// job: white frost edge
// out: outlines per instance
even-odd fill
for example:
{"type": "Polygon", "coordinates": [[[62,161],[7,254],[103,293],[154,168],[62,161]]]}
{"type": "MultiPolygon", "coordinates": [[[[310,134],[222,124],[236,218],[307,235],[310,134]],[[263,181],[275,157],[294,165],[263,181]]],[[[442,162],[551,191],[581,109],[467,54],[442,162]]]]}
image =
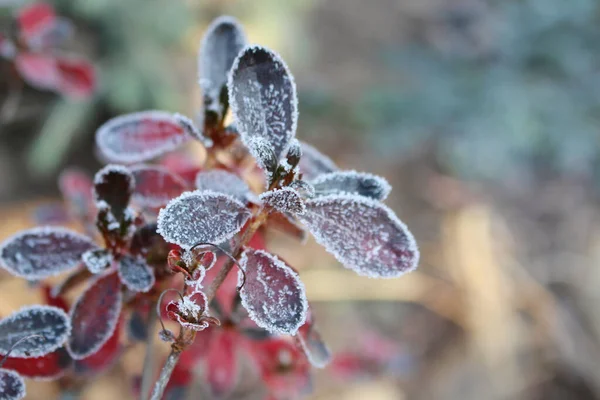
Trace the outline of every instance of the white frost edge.
{"type": "MultiPolygon", "coordinates": [[[[371,179],[377,182],[382,191],[382,198],[376,200],[382,201],[386,199],[392,190],[392,187],[384,177],[366,172],[359,172],[355,170],[344,170],[340,171],[334,171],[321,174],[309,182],[314,186],[325,183],[329,180],[333,180],[339,177],[342,178],[353,178],[358,181],[368,180],[371,179]]],[[[341,190],[337,193],[353,194],[353,192],[346,192],[341,190]]]]}
{"type": "MultiPolygon", "coordinates": [[[[214,170],[200,171],[198,172],[194,180],[194,184],[197,190],[206,191],[211,191],[216,192],[214,189],[203,189],[201,184],[199,183],[199,179],[203,176],[213,175],[213,176],[217,173],[221,173],[229,175],[235,179],[243,188],[246,193],[244,195],[244,199],[248,202],[252,202],[256,201],[256,195],[252,191],[248,185],[247,182],[237,175],[231,172],[225,170],[213,169],[214,170]]],[[[230,195],[232,193],[221,192],[217,192],[225,194],[230,195]]]]}
{"type": "Polygon", "coordinates": [[[129,283],[126,279],[123,278],[122,269],[122,263],[119,259],[117,271],[120,281],[130,290],[136,293],[145,293],[149,291],[154,285],[156,281],[154,270],[147,264],[146,260],[140,257],[132,257],[137,261],[141,260],[143,263],[145,268],[149,273],[151,277],[150,282],[148,285],[141,288],[135,287],[129,283]]]}
{"type": "Polygon", "coordinates": [[[40,279],[44,279],[48,277],[59,275],[78,266],[79,262],[74,263],[74,264],[49,274],[42,274],[24,275],[16,271],[11,267],[8,266],[4,260],[3,255],[6,247],[12,242],[20,239],[24,236],[30,234],[39,234],[37,235],[47,234],[53,232],[58,232],[64,235],[70,235],[78,240],[87,242],[93,247],[89,250],[100,248],[88,237],[65,227],[45,226],[41,226],[21,231],[5,239],[0,245],[0,267],[5,269],[13,275],[16,276],[31,280],[40,279]]]}
{"type": "Polygon", "coordinates": [[[26,354],[19,351],[18,346],[12,350],[11,357],[15,357],[27,359],[41,357],[51,353],[63,346],[70,335],[72,327],[71,324],[70,319],[66,312],[60,308],[54,306],[44,305],[32,305],[21,307],[19,310],[15,311],[5,318],[0,320],[0,326],[7,321],[15,319],[19,314],[39,310],[46,312],[52,311],[64,318],[66,330],[63,334],[53,341],[57,343],[52,346],[50,346],[48,351],[41,352],[38,350],[30,351],[26,354]]]}
{"type": "MultiPolygon", "coordinates": [[[[165,167],[159,165],[137,164],[129,168],[134,180],[134,182],[137,182],[135,178],[136,178],[135,174],[141,172],[146,172],[148,171],[161,173],[168,176],[179,184],[180,184],[183,190],[187,189],[188,186],[184,179],[170,171],[165,167]]],[[[145,207],[157,208],[164,206],[168,202],[156,200],[156,201],[143,195],[136,191],[137,185],[136,183],[132,192],[132,200],[140,206],[145,207]]]]}
{"type": "Polygon", "coordinates": [[[3,374],[11,375],[21,386],[19,392],[16,397],[9,399],[10,400],[19,400],[25,398],[26,394],[26,387],[25,382],[23,378],[20,374],[15,371],[3,368],[0,368],[0,374],[5,373],[3,374]]]}
{"type": "MultiPolygon", "coordinates": [[[[244,55],[248,52],[264,51],[269,54],[274,63],[279,63],[283,68],[285,73],[288,77],[291,85],[292,107],[292,119],[291,134],[286,145],[282,149],[281,154],[276,154],[279,159],[286,154],[292,140],[296,135],[299,116],[297,91],[295,79],[286,63],[279,54],[263,46],[254,44],[246,46],[242,49],[234,61],[227,77],[227,83],[229,103],[232,113],[235,122],[239,110],[235,101],[233,101],[234,97],[234,75],[239,68],[239,64],[244,55]]],[[[247,147],[247,141],[250,136],[247,132],[242,131],[241,126],[236,124],[242,140],[247,147]]]]}
{"type": "Polygon", "coordinates": [[[406,234],[409,250],[414,252],[413,264],[405,270],[393,275],[384,276],[375,274],[369,271],[366,271],[351,264],[347,264],[336,252],[329,251],[327,244],[328,240],[312,230],[310,224],[306,223],[302,216],[298,216],[301,221],[309,230],[317,242],[321,245],[341,263],[345,267],[352,270],[361,276],[379,279],[391,279],[400,277],[415,270],[418,266],[420,258],[420,252],[416,241],[412,233],[408,228],[405,223],[401,221],[391,209],[382,203],[372,199],[357,195],[341,193],[337,194],[314,198],[306,201],[307,209],[306,215],[310,212],[308,208],[311,205],[316,206],[338,202],[350,202],[359,203],[368,207],[382,209],[394,224],[402,230],[406,234]]]}
{"type": "MultiPolygon", "coordinates": [[[[326,367],[331,361],[331,357],[328,361],[324,362],[320,362],[316,360],[313,356],[313,352],[309,348],[302,334],[298,333],[296,336],[303,350],[303,351],[311,365],[317,368],[322,369],[326,367]]],[[[327,349],[331,356],[331,352],[328,346],[324,342],[323,344],[327,349]]]]}
{"type": "Polygon", "coordinates": [[[265,204],[272,207],[278,211],[282,213],[291,213],[295,215],[298,214],[298,215],[306,213],[306,205],[303,198],[298,191],[293,188],[288,186],[289,187],[276,188],[269,191],[263,193],[259,195],[259,199],[265,204]],[[279,208],[272,204],[269,200],[273,198],[282,192],[291,193],[297,197],[301,205],[301,210],[297,211],[293,211],[289,209],[279,208]]]}
{"type": "Polygon", "coordinates": [[[112,150],[104,143],[106,135],[110,135],[112,130],[119,125],[133,120],[147,118],[155,120],[161,120],[170,122],[180,126],[179,122],[175,119],[174,115],[168,112],[160,110],[149,110],[125,114],[111,119],[107,121],[96,130],[95,139],[96,146],[103,158],[110,162],[118,162],[126,164],[131,164],[146,161],[152,159],[165,153],[174,150],[186,141],[191,136],[187,135],[182,135],[180,140],[164,143],[163,146],[151,150],[147,150],[140,153],[130,154],[117,153],[112,150]]]}
{"type": "MultiPolygon", "coordinates": [[[[87,352],[83,354],[76,354],[71,351],[69,340],[66,344],[66,349],[70,356],[75,360],[81,360],[98,352],[102,347],[113,335],[121,315],[123,298],[121,290],[117,290],[117,308],[116,317],[113,322],[109,320],[105,321],[108,325],[110,334],[108,335],[100,341],[87,352]]],[[[72,306],[69,313],[70,320],[72,320],[73,314],[79,304],[83,299],[85,295],[99,280],[108,278],[111,274],[104,275],[94,280],[78,298],[72,306]]]]}
{"type": "Polygon", "coordinates": [[[167,233],[162,229],[163,227],[165,217],[169,209],[175,205],[179,201],[195,196],[207,198],[223,197],[232,202],[237,206],[246,211],[246,218],[240,226],[238,230],[228,235],[224,235],[221,237],[217,237],[210,242],[215,243],[221,243],[231,238],[238,233],[251,216],[251,213],[245,205],[233,197],[229,195],[208,190],[200,191],[199,189],[194,191],[188,191],[173,199],[163,208],[159,212],[157,220],[157,232],[166,242],[178,245],[185,250],[190,250],[196,243],[188,245],[174,241],[172,241],[166,237],[167,233]]]}
{"type": "MultiPolygon", "coordinates": [[[[252,252],[262,255],[272,260],[275,268],[280,269],[292,276],[297,285],[297,287],[301,292],[301,296],[302,310],[299,322],[289,331],[278,329],[263,323],[261,319],[257,317],[253,307],[250,307],[245,294],[245,286],[239,292],[242,304],[247,311],[251,319],[260,327],[274,334],[288,335],[292,336],[297,334],[300,327],[302,327],[306,321],[308,315],[309,307],[304,283],[300,279],[299,275],[284,262],[275,255],[263,250],[248,248],[243,253],[239,262],[245,273],[247,266],[248,257],[247,253],[252,252]]],[[[238,270],[238,287],[240,287],[244,281],[244,274],[238,270]]]]}

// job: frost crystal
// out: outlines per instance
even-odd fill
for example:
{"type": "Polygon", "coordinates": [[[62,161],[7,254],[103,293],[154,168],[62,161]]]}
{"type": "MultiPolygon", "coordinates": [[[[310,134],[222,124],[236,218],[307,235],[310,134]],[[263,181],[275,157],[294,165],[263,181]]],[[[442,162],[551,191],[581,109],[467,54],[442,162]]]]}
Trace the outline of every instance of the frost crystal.
{"type": "Polygon", "coordinates": [[[31,358],[43,356],[54,351],[63,345],[72,330],[67,314],[61,309],[57,307],[41,305],[37,305],[23,308],[0,321],[0,353],[6,355],[15,344],[21,339],[33,335],[40,335],[30,337],[20,342],[11,353],[11,357],[26,358],[31,358]]]}
{"type": "Polygon", "coordinates": [[[200,242],[220,243],[233,237],[242,227],[251,215],[250,211],[240,202],[231,196],[210,191],[196,191],[185,193],[169,202],[165,208],[161,209],[158,218],[158,225],[157,232],[168,242],[178,245],[185,249],[189,249],[200,242]]]}
{"type": "Polygon", "coordinates": [[[77,300],[70,310],[70,316],[72,328],[72,333],[67,344],[67,349],[72,358],[78,360],[83,359],[97,352],[110,339],[114,332],[121,312],[122,304],[121,283],[117,273],[112,273],[93,282],[77,300]]]}
{"type": "Polygon", "coordinates": [[[86,252],[82,255],[82,260],[89,271],[93,274],[98,274],[103,272],[108,269],[111,265],[113,261],[113,257],[111,253],[106,249],[94,249],[86,252]]]}
{"type": "Polygon", "coordinates": [[[411,233],[389,208],[374,200],[356,195],[341,194],[320,197],[306,201],[307,211],[298,217],[308,228],[315,238],[347,268],[352,269],[360,275],[376,278],[396,278],[417,268],[419,257],[418,247],[411,233]]]}
{"type": "Polygon", "coordinates": [[[42,227],[23,231],[7,239],[0,247],[0,265],[14,275],[29,279],[41,279],[59,274],[75,267],[80,263],[82,254],[89,250],[98,248],[90,239],[73,231],[64,228],[42,227]]]}
{"type": "Polygon", "coordinates": [[[221,91],[227,82],[227,76],[232,66],[235,59],[246,43],[246,39],[241,26],[235,18],[227,16],[223,16],[214,20],[209,26],[201,42],[198,63],[198,70],[199,82],[205,97],[209,99],[211,103],[217,103],[219,99],[221,91]]]}
{"type": "Polygon", "coordinates": [[[174,114],[175,120],[182,126],[189,135],[195,139],[199,140],[205,147],[212,147],[212,140],[204,136],[202,132],[198,129],[197,125],[188,117],[178,113],[174,114]]]}
{"type": "Polygon", "coordinates": [[[246,182],[235,174],[222,170],[215,169],[210,171],[202,171],[197,174],[195,182],[197,189],[202,191],[209,190],[219,193],[227,194],[245,203],[255,198],[255,197],[246,182]]]}
{"type": "Polygon", "coordinates": [[[250,137],[245,143],[250,153],[255,159],[259,167],[264,170],[268,181],[270,182],[273,172],[277,168],[278,160],[276,155],[271,145],[267,139],[260,137],[250,137]]]}
{"type": "Polygon", "coordinates": [[[383,178],[372,174],[350,170],[351,171],[338,171],[320,175],[315,179],[311,181],[317,196],[322,196],[340,193],[354,194],[370,198],[381,201],[387,198],[391,190],[389,183],[383,178]]]}
{"type": "Polygon", "coordinates": [[[135,292],[147,292],[152,288],[155,282],[154,270],[148,265],[144,259],[126,255],[119,260],[119,267],[118,271],[120,279],[127,287],[129,289],[135,292]]]}
{"type": "Polygon", "coordinates": [[[228,83],[229,99],[235,120],[243,141],[248,146],[250,138],[258,136],[267,139],[278,160],[284,154],[296,131],[298,117],[296,87],[292,76],[282,59],[275,53],[265,48],[258,46],[251,46],[245,48],[236,59],[230,73],[228,83]]]}
{"type": "Polygon", "coordinates": [[[97,209],[105,208],[105,204],[108,205],[113,215],[119,220],[123,218],[126,209],[128,205],[133,191],[135,187],[135,181],[133,176],[129,169],[119,165],[107,165],[96,173],[94,180],[94,195],[96,202],[97,209]]]}
{"type": "Polygon", "coordinates": [[[259,196],[260,200],[267,205],[283,213],[300,214],[304,213],[306,208],[303,200],[299,193],[294,189],[289,187],[285,187],[280,189],[275,189],[264,193],[259,196]]]}
{"type": "Polygon", "coordinates": [[[22,377],[17,373],[13,371],[5,369],[0,369],[0,400],[18,400],[24,398],[26,394],[26,389],[24,381],[22,377]]]}
{"type": "Polygon", "coordinates": [[[146,161],[170,151],[174,150],[190,138],[185,129],[172,114],[161,111],[145,111],[125,115],[114,118],[102,125],[96,132],[96,143],[100,151],[109,161],[128,164],[146,161]]]}
{"type": "Polygon", "coordinates": [[[291,182],[289,186],[290,187],[294,189],[304,197],[308,197],[308,198],[316,196],[315,195],[315,188],[309,183],[305,181],[301,180],[296,180],[292,182],[291,182]]]}
{"type": "MultiPolygon", "coordinates": [[[[276,256],[261,250],[248,249],[243,253],[240,263],[246,274],[246,282],[240,292],[242,304],[248,312],[250,317],[256,324],[272,333],[294,335],[306,320],[308,307],[304,286],[295,272],[276,256]]],[[[241,284],[243,280],[243,274],[239,272],[237,281],[241,284]]]]}
{"type": "Polygon", "coordinates": [[[130,168],[135,181],[135,188],[133,192],[133,200],[139,205],[143,207],[157,208],[166,205],[168,201],[184,192],[187,186],[183,179],[167,170],[166,168],[158,166],[152,166],[141,165],[130,168]]]}
{"type": "Polygon", "coordinates": [[[309,181],[314,179],[323,174],[339,170],[331,159],[320,152],[312,146],[304,142],[300,142],[302,150],[302,157],[299,164],[300,171],[303,175],[303,179],[309,181]]]}

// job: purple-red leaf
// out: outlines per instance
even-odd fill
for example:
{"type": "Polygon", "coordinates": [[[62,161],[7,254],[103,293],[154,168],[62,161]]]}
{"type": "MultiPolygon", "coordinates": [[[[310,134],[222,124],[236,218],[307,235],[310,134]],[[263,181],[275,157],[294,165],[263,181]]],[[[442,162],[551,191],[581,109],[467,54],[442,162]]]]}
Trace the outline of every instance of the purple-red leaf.
{"type": "Polygon", "coordinates": [[[100,127],[96,133],[96,144],[104,156],[111,162],[130,163],[135,163],[149,160],[175,149],[191,138],[184,128],[172,114],[161,111],[145,111],[125,115],[111,119],[100,127]]]}
{"type": "Polygon", "coordinates": [[[153,269],[147,265],[146,261],[142,258],[125,255],[119,261],[119,267],[118,271],[121,281],[131,290],[135,292],[146,292],[151,289],[155,282],[155,278],[153,269]]]}
{"type": "Polygon", "coordinates": [[[26,390],[24,381],[22,377],[16,372],[5,369],[0,369],[0,400],[18,400],[24,398],[26,394],[26,390]]]}
{"type": "Polygon", "coordinates": [[[171,199],[180,195],[186,190],[186,184],[183,179],[167,170],[166,168],[158,166],[141,165],[130,168],[130,170],[133,175],[135,182],[135,188],[133,194],[133,200],[139,205],[144,207],[157,208],[166,205],[171,199]]]}
{"type": "Polygon", "coordinates": [[[77,360],[85,358],[97,352],[112,336],[118,322],[122,304],[121,283],[117,273],[112,273],[93,282],[79,298],[73,306],[70,313],[72,333],[67,344],[67,349],[72,357],[77,360]]]}
{"type": "Polygon", "coordinates": [[[253,146],[247,146],[252,137],[260,137],[266,139],[278,160],[285,153],[291,140],[295,135],[298,117],[296,87],[292,76],[282,59],[275,53],[265,48],[258,46],[252,46],[244,49],[236,59],[233,66],[228,80],[229,100],[235,119],[237,127],[245,144],[258,160],[261,155],[253,151],[253,146]]]}
{"type": "Polygon", "coordinates": [[[317,240],[347,268],[352,269],[360,275],[376,278],[391,278],[398,277],[415,269],[419,259],[419,251],[413,236],[407,228],[388,207],[378,202],[358,195],[340,194],[311,199],[306,201],[307,212],[298,216],[317,240]]]}
{"type": "Polygon", "coordinates": [[[215,169],[216,170],[202,171],[197,174],[195,182],[197,189],[202,191],[209,190],[230,195],[239,200],[245,203],[255,198],[255,197],[247,184],[243,179],[232,173],[223,170],[215,169]]]}
{"type": "Polygon", "coordinates": [[[302,147],[302,157],[298,165],[302,174],[304,179],[309,181],[314,179],[320,175],[335,171],[338,169],[334,162],[328,157],[312,146],[308,143],[300,142],[300,146],[302,147]]]}
{"type": "MultiPolygon", "coordinates": [[[[240,292],[242,303],[251,318],[256,324],[272,333],[294,335],[306,319],[308,307],[304,286],[295,272],[281,260],[274,255],[261,250],[248,249],[243,253],[240,263],[246,274],[246,282],[240,292]]],[[[244,280],[241,270],[238,276],[240,285],[244,280]]]]}
{"type": "Polygon", "coordinates": [[[37,305],[23,308],[0,321],[0,354],[6,355],[12,349],[11,356],[22,358],[40,357],[52,352],[61,347],[71,332],[71,325],[65,312],[57,307],[41,305],[37,305]],[[26,337],[20,342],[15,346],[17,342],[26,337]]]}
{"type": "Polygon", "coordinates": [[[73,231],[64,228],[42,227],[23,231],[7,239],[0,247],[0,265],[14,275],[29,279],[40,279],[59,274],[75,267],[79,264],[82,254],[89,250],[98,248],[90,239],[73,231]]]}
{"type": "Polygon", "coordinates": [[[294,189],[289,187],[285,187],[280,189],[274,189],[264,193],[259,196],[260,200],[265,204],[282,213],[300,214],[304,213],[306,208],[303,200],[299,193],[294,189]]]}
{"type": "Polygon", "coordinates": [[[315,195],[320,196],[342,193],[358,195],[381,201],[387,198],[391,190],[389,183],[383,178],[369,173],[350,171],[339,171],[322,174],[310,182],[313,186],[315,191],[315,195]]]}
{"type": "Polygon", "coordinates": [[[23,377],[43,380],[53,380],[63,376],[71,364],[71,358],[64,348],[60,348],[53,352],[43,356],[32,358],[22,358],[10,357],[4,362],[3,367],[17,372],[23,377]]]}
{"type": "Polygon", "coordinates": [[[165,208],[161,209],[158,218],[158,232],[167,242],[179,245],[183,248],[188,249],[200,242],[220,243],[233,237],[242,227],[251,215],[250,211],[240,202],[231,196],[210,191],[195,191],[185,193],[170,202],[165,208]]]}
{"type": "Polygon", "coordinates": [[[94,181],[94,196],[100,210],[100,205],[105,204],[109,206],[112,213],[118,220],[122,219],[129,202],[135,186],[135,181],[131,172],[125,167],[118,165],[107,165],[95,174],[94,181]]]}

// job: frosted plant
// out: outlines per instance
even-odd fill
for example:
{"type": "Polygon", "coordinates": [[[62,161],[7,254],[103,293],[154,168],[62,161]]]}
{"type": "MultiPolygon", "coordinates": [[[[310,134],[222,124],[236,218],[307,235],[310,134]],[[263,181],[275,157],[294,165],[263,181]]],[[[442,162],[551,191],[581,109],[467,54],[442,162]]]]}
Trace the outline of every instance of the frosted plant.
{"type": "MultiPolygon", "coordinates": [[[[281,258],[267,250],[265,232],[276,231],[304,242],[309,232],[348,269],[372,278],[394,278],[416,269],[420,255],[414,237],[384,201],[392,189],[384,178],[367,173],[339,169],[331,159],[296,138],[298,107],[294,77],[279,55],[261,46],[247,46],[241,26],[230,16],[214,20],[202,41],[198,67],[204,102],[196,122],[182,115],[158,111],[139,112],[111,119],[99,128],[95,137],[99,152],[109,164],[92,178],[77,170],[67,170],[59,180],[71,217],[84,225],[86,236],[64,228],[37,228],[21,232],[0,244],[0,265],[10,273],[33,281],[65,273],[55,286],[44,286],[46,302],[69,312],[52,320],[38,305],[25,313],[32,321],[15,324],[16,316],[0,322],[0,352],[14,351],[3,367],[29,377],[80,381],[108,369],[128,347],[121,344],[125,328],[131,341],[153,340],[155,313],[162,327],[158,336],[172,348],[152,391],[153,368],[143,368],[140,397],[158,400],[170,395],[169,377],[178,373],[178,390],[192,385],[190,369],[202,363],[206,385],[217,398],[233,394],[243,366],[237,359],[242,355],[261,377],[264,388],[274,399],[299,397],[310,386],[310,366],[323,368],[332,356],[318,329],[299,274],[281,258]],[[188,141],[195,141],[206,150],[202,161],[176,150],[188,141]],[[70,297],[70,292],[87,284],[79,296],[70,297]]],[[[14,377],[0,370],[0,380],[14,377]]],[[[10,387],[19,388],[19,381],[13,379],[10,387]]]]}

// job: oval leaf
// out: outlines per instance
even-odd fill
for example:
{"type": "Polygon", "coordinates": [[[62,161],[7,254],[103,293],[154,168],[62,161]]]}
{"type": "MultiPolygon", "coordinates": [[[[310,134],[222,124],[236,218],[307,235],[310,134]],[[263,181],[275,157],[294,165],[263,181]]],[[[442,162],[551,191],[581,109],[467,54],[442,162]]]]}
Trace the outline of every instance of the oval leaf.
{"type": "Polygon", "coordinates": [[[100,202],[107,204],[115,217],[119,220],[121,220],[128,205],[135,186],[135,181],[131,172],[125,167],[118,165],[107,165],[96,173],[94,180],[94,195],[98,209],[102,208],[100,202]]]}
{"type": "Polygon", "coordinates": [[[259,198],[267,205],[283,213],[302,214],[305,210],[305,205],[303,199],[297,191],[289,187],[283,187],[285,188],[271,190],[260,195],[259,198]]]}
{"type": "Polygon", "coordinates": [[[38,305],[23,308],[0,321],[0,354],[6,355],[17,342],[24,338],[10,353],[11,357],[26,358],[40,357],[52,352],[61,347],[71,332],[71,326],[67,314],[60,308],[49,306],[38,305]]]}
{"type": "Polygon", "coordinates": [[[0,247],[0,265],[14,275],[29,279],[40,279],[59,274],[75,267],[79,264],[82,254],[89,250],[98,248],[90,239],[73,231],[64,228],[42,227],[23,231],[7,239],[0,247]]]}
{"type": "Polygon", "coordinates": [[[155,278],[153,269],[149,267],[144,259],[130,256],[124,256],[119,262],[119,267],[118,271],[121,281],[131,290],[135,292],[147,292],[152,288],[155,282],[155,278]]]}
{"type": "Polygon", "coordinates": [[[18,400],[24,398],[26,394],[26,389],[24,381],[22,377],[16,372],[5,369],[0,369],[0,400],[18,400]]]}
{"type": "Polygon", "coordinates": [[[77,360],[85,358],[97,352],[108,340],[112,335],[118,322],[122,304],[121,283],[117,274],[113,273],[94,281],[79,298],[72,308],[70,314],[72,329],[72,333],[67,344],[67,350],[72,357],[77,360]]]}
{"type": "Polygon", "coordinates": [[[220,243],[233,237],[242,227],[252,214],[241,202],[230,196],[209,191],[195,191],[185,193],[172,201],[160,211],[158,218],[158,232],[167,242],[179,245],[184,249],[188,249],[200,242],[220,243]]]}
{"type": "MultiPolygon", "coordinates": [[[[261,250],[248,249],[243,253],[240,263],[246,274],[246,282],[240,292],[242,303],[251,318],[256,324],[272,333],[294,335],[306,320],[308,307],[304,286],[295,272],[276,256],[261,250]]],[[[239,272],[239,284],[243,282],[243,274],[239,272]]]]}
{"type": "Polygon", "coordinates": [[[60,93],[75,99],[81,99],[86,98],[92,95],[96,86],[96,76],[94,66],[86,60],[73,57],[61,57],[56,59],[56,64],[58,76],[57,86],[56,90],[60,93]]]}
{"type": "Polygon", "coordinates": [[[82,255],[82,260],[85,265],[89,271],[93,274],[98,274],[103,272],[112,266],[113,258],[112,253],[106,249],[95,249],[88,251],[82,255]]]}
{"type": "Polygon", "coordinates": [[[303,174],[303,179],[310,181],[318,177],[319,175],[339,170],[335,164],[331,159],[320,152],[312,146],[304,142],[300,142],[302,150],[302,156],[299,165],[300,172],[303,174]]]}
{"type": "Polygon", "coordinates": [[[384,178],[368,173],[352,171],[339,171],[320,175],[311,182],[315,190],[315,195],[320,196],[341,193],[354,194],[381,201],[387,198],[391,190],[391,186],[384,178]]]}
{"type": "Polygon", "coordinates": [[[71,364],[71,358],[64,348],[59,349],[44,356],[33,358],[21,358],[11,357],[7,358],[3,366],[8,369],[18,372],[21,376],[29,378],[48,380],[53,380],[63,376],[71,364]]]}
{"type": "MultiPolygon", "coordinates": [[[[292,76],[283,60],[275,53],[265,48],[258,46],[246,47],[235,61],[230,74],[228,83],[230,104],[240,133],[243,141],[247,144],[250,138],[258,136],[268,141],[278,159],[285,153],[290,141],[295,135],[298,117],[296,87],[292,76]]],[[[257,159],[259,155],[253,154],[257,159]]]]}
{"type": "Polygon", "coordinates": [[[172,114],[160,111],[145,111],[125,115],[111,119],[100,127],[96,133],[96,144],[104,156],[111,162],[134,163],[146,161],[170,151],[174,150],[190,138],[186,131],[172,114]]]}
{"type": "Polygon", "coordinates": [[[165,168],[156,166],[137,166],[130,169],[135,181],[135,188],[133,194],[133,200],[141,206],[155,208],[161,207],[167,204],[169,200],[182,194],[186,189],[186,184],[183,179],[170,172],[165,168]]]}
{"type": "Polygon", "coordinates": [[[196,188],[201,191],[210,190],[218,193],[222,193],[230,195],[243,202],[246,202],[255,197],[246,182],[241,178],[234,174],[223,170],[217,170],[205,171],[200,171],[196,177],[196,188]]]}
{"type": "Polygon", "coordinates": [[[367,198],[345,194],[341,194],[306,200],[306,212],[298,216],[317,240],[347,268],[352,269],[360,275],[376,278],[393,278],[416,269],[419,258],[419,251],[412,234],[390,209],[378,202],[367,198]]]}
{"type": "Polygon", "coordinates": [[[200,48],[198,63],[198,69],[199,83],[203,91],[206,101],[207,108],[218,102],[222,88],[224,87],[227,81],[227,76],[232,66],[235,59],[246,44],[246,39],[241,26],[235,18],[227,16],[221,16],[213,21],[209,26],[202,40],[200,48]]]}

